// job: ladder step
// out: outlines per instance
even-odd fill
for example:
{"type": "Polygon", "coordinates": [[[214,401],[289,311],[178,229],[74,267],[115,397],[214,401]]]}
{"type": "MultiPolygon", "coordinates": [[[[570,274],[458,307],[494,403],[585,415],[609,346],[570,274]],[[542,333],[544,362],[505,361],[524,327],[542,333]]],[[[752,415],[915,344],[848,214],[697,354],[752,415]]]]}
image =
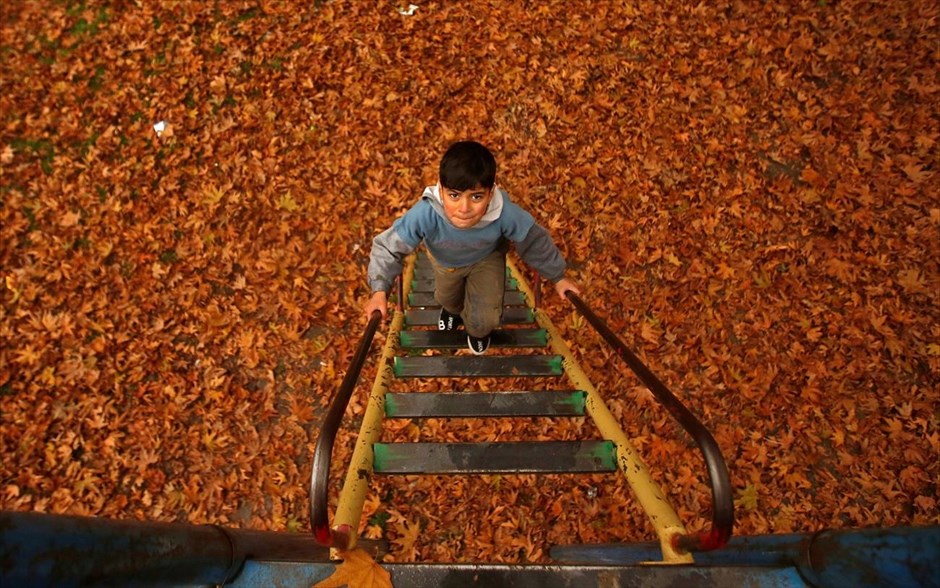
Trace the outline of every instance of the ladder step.
{"type": "MultiPolygon", "coordinates": [[[[440,307],[440,304],[435,300],[433,292],[411,292],[408,296],[408,305],[418,307],[440,307]]],[[[525,306],[526,304],[524,293],[517,291],[505,291],[503,299],[503,304],[507,306],[525,306]]]]}
{"type": "MultiPolygon", "coordinates": [[[[467,344],[466,332],[462,330],[452,331],[442,331],[413,330],[409,331],[401,331],[399,335],[399,345],[405,349],[443,349],[464,348],[467,344]]],[[[491,334],[491,347],[545,347],[547,343],[547,332],[543,329],[520,329],[497,330],[491,334]]]]}
{"type": "Polygon", "coordinates": [[[608,472],[616,470],[616,448],[612,441],[548,441],[542,442],[452,443],[374,443],[374,472],[382,474],[475,474],[498,473],[565,473],[608,472]]]}
{"type": "Polygon", "coordinates": [[[537,376],[560,376],[563,372],[562,357],[557,355],[529,355],[525,356],[430,356],[394,357],[394,373],[397,378],[422,377],[514,377],[537,376]]]}
{"type": "Polygon", "coordinates": [[[507,391],[501,392],[467,393],[386,393],[385,398],[385,413],[387,418],[422,418],[445,417],[451,418],[472,417],[530,417],[583,416],[585,412],[585,403],[586,393],[582,391],[507,391]]]}
{"type": "MultiPolygon", "coordinates": [[[[405,324],[410,327],[414,326],[437,325],[438,319],[440,313],[440,309],[407,309],[405,315],[405,324]]],[[[532,324],[534,321],[534,315],[532,309],[524,307],[508,307],[503,310],[502,324],[532,324]]]]}
{"type": "MultiPolygon", "coordinates": [[[[435,281],[433,277],[431,278],[413,279],[411,283],[411,292],[433,292],[435,287],[435,281]]],[[[506,291],[513,291],[518,290],[518,281],[512,278],[507,277],[505,281],[504,287],[506,291]]]]}

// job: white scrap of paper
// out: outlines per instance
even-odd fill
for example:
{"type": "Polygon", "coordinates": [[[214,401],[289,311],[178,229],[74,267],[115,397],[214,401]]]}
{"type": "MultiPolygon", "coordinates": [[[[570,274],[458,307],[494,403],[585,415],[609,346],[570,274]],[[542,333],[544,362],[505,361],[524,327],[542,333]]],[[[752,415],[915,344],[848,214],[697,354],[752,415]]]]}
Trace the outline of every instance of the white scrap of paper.
{"type": "Polygon", "coordinates": [[[153,125],[154,130],[158,136],[161,136],[166,129],[166,121],[160,121],[153,125]]]}
{"type": "Polygon", "coordinates": [[[413,4],[409,4],[408,8],[404,10],[400,9],[399,13],[404,16],[410,16],[414,15],[419,6],[413,4]]]}

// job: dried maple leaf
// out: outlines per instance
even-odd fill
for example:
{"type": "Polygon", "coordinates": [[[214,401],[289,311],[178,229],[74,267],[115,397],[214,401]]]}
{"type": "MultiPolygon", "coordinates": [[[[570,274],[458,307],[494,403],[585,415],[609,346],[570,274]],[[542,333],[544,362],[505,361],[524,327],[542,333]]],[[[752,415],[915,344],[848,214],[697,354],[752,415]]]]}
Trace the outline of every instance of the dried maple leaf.
{"type": "Polygon", "coordinates": [[[59,222],[60,226],[65,227],[70,227],[76,225],[80,219],[80,214],[77,212],[71,211],[62,215],[62,216],[59,222]]]}
{"type": "Polygon", "coordinates": [[[345,586],[360,588],[393,588],[389,573],[385,570],[364,551],[360,549],[343,553],[343,561],[331,576],[311,587],[314,588],[339,588],[345,586]]]}
{"type": "Polygon", "coordinates": [[[758,492],[757,487],[753,484],[748,484],[746,487],[738,492],[738,497],[734,500],[738,506],[747,510],[753,510],[757,508],[758,504],[758,492]]]}
{"type": "Polygon", "coordinates": [[[929,179],[932,174],[929,169],[925,170],[924,165],[910,157],[901,167],[909,179],[916,184],[920,184],[929,179]]]}
{"type": "Polygon", "coordinates": [[[908,293],[916,293],[928,290],[927,289],[926,281],[918,269],[913,268],[900,271],[898,274],[898,282],[908,293]]]}
{"type": "Polygon", "coordinates": [[[405,555],[410,554],[411,551],[419,537],[421,529],[420,522],[410,523],[407,521],[403,521],[399,528],[401,533],[400,537],[393,539],[393,543],[397,544],[401,546],[401,550],[405,555]]]}

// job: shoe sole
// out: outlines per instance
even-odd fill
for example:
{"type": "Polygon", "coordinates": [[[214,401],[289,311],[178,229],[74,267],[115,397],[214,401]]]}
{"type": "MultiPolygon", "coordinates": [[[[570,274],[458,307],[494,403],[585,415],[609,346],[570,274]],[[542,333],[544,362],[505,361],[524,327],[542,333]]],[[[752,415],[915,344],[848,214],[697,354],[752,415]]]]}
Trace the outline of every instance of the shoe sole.
{"type": "Polygon", "coordinates": [[[483,355],[488,351],[489,347],[489,342],[486,346],[482,351],[477,351],[472,345],[468,337],[468,341],[467,344],[468,348],[473,354],[478,356],[483,355]]]}

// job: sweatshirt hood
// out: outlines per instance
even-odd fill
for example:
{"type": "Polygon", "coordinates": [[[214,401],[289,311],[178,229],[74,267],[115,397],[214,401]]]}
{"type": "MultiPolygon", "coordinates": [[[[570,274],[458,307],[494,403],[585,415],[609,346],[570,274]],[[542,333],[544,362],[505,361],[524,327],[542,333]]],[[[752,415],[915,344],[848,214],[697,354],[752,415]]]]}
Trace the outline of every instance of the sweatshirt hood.
{"type": "MultiPolygon", "coordinates": [[[[488,205],[487,210],[479,222],[471,228],[481,228],[497,220],[502,212],[503,206],[506,199],[506,194],[498,185],[494,185],[494,194],[488,205]]],[[[441,187],[438,183],[437,185],[426,187],[421,198],[428,201],[431,205],[434,211],[449,223],[451,223],[444,213],[441,192],[441,187]]]]}

